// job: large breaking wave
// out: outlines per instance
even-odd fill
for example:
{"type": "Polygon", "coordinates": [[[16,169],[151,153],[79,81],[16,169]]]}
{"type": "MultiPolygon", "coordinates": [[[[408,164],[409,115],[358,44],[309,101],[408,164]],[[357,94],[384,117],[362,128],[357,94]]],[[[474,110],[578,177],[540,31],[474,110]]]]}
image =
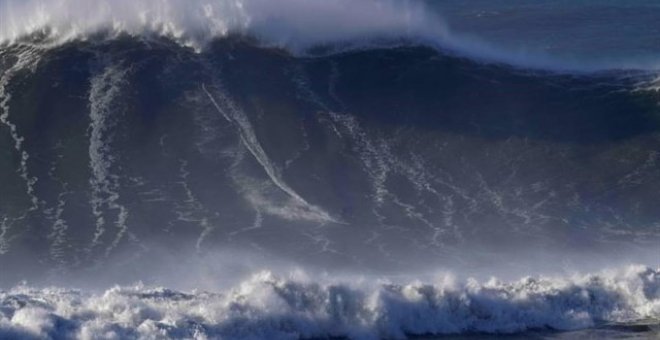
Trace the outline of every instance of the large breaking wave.
{"type": "Polygon", "coordinates": [[[72,42],[53,49],[21,45],[3,48],[0,84],[1,157],[3,196],[0,206],[0,261],[10,268],[0,281],[11,282],[25,278],[44,278],[60,271],[130,262],[123,254],[145,259],[161,256],[163,246],[184,254],[222,248],[251,249],[265,257],[278,256],[334,265],[378,268],[434,266],[472,268],[495,263],[526,263],[515,271],[528,274],[530,263],[543,262],[558,269],[596,260],[606,264],[657,261],[658,213],[657,207],[660,128],[654,78],[643,72],[618,72],[583,75],[548,74],[474,62],[421,47],[368,50],[304,59],[239,38],[217,40],[199,54],[165,39],[151,41],[122,37],[108,41],[72,42]],[[614,244],[617,257],[600,259],[614,244]],[[538,257],[532,258],[507,251],[511,247],[538,257]],[[579,263],[563,263],[562,257],[568,253],[579,263]],[[417,261],[432,254],[433,261],[417,261]]]}
{"type": "Polygon", "coordinates": [[[570,330],[607,325],[625,324],[634,321],[660,317],[660,271],[640,266],[634,266],[602,274],[564,278],[527,278],[507,283],[494,279],[484,282],[474,280],[460,281],[446,275],[432,284],[417,282],[402,284],[353,279],[346,283],[336,280],[320,281],[307,278],[300,272],[287,278],[264,272],[256,274],[233,288],[219,292],[182,292],[140,285],[114,288],[96,294],[74,290],[20,286],[7,291],[0,291],[0,337],[107,339],[207,339],[211,338],[248,339],[351,338],[355,339],[402,338],[412,335],[483,333],[512,333],[533,330],[570,330]]]}
{"type": "Polygon", "coordinates": [[[642,320],[657,324],[660,313],[660,209],[660,94],[654,66],[622,63],[584,65],[568,64],[544,57],[507,53],[455,35],[420,2],[362,0],[128,1],[0,1],[0,287],[16,287],[0,292],[0,337],[81,338],[400,338],[410,335],[461,333],[506,333],[622,326],[642,320]],[[614,266],[624,269],[600,274],[512,279],[542,273],[590,272],[614,266]],[[463,280],[444,275],[429,281],[424,274],[441,270],[478,279],[463,280]],[[153,284],[179,288],[204,287],[212,292],[188,292],[151,288],[153,284]],[[105,292],[42,287],[103,287],[120,285],[105,292]],[[304,269],[295,275],[274,275],[296,265],[304,269]],[[494,273],[503,280],[480,280],[494,273]],[[310,272],[331,272],[324,278],[310,272]],[[240,279],[263,268],[268,271],[240,279]],[[140,279],[147,284],[127,287],[140,279]]]}

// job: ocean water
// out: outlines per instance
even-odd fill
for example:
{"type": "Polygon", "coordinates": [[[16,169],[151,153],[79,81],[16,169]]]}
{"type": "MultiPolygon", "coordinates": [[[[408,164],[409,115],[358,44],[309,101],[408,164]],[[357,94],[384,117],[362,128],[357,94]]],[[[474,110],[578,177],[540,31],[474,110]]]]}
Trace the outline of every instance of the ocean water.
{"type": "Polygon", "coordinates": [[[0,338],[16,339],[482,339],[654,339],[660,335],[660,121],[659,65],[660,7],[653,1],[572,1],[216,0],[52,0],[0,0],[0,338]]]}
{"type": "Polygon", "coordinates": [[[465,39],[472,39],[522,57],[554,59],[565,63],[588,68],[612,68],[633,67],[657,69],[658,65],[657,56],[660,52],[658,43],[659,29],[657,25],[657,19],[660,14],[660,4],[656,1],[583,0],[579,1],[520,1],[516,0],[494,1],[448,1],[427,1],[429,9],[436,11],[446,22],[447,27],[465,39]]]}

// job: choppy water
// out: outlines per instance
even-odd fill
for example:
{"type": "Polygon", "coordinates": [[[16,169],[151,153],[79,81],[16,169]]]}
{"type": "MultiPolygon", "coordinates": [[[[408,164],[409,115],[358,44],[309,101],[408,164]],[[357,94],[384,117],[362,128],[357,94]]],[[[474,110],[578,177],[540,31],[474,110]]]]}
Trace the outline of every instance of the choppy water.
{"type": "Polygon", "coordinates": [[[416,283],[400,284],[351,278],[349,283],[323,282],[299,273],[288,279],[262,272],[223,292],[184,292],[140,286],[114,288],[94,294],[73,290],[50,288],[38,289],[22,286],[0,293],[0,337],[61,337],[133,339],[188,338],[202,339],[211,338],[289,339],[302,338],[403,338],[416,335],[473,333],[473,337],[483,338],[486,333],[514,334],[530,330],[540,330],[525,333],[524,338],[540,338],[621,337],[625,338],[658,336],[658,321],[643,319],[657,317],[660,306],[657,295],[660,283],[660,273],[644,267],[631,267],[624,270],[596,276],[576,276],[570,279],[526,278],[516,282],[506,283],[492,279],[482,284],[473,280],[458,282],[446,276],[434,284],[416,283]],[[587,331],[561,332],[556,331],[589,328],[598,327],[587,331]]]}

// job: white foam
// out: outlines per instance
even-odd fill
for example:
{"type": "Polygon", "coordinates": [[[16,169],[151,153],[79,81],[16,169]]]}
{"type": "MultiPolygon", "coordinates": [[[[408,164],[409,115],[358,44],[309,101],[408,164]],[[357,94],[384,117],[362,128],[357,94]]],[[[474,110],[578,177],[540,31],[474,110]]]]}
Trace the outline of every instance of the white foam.
{"type": "Polygon", "coordinates": [[[177,220],[184,222],[194,222],[202,229],[196,241],[196,251],[202,251],[202,245],[208,235],[209,235],[215,230],[215,226],[210,222],[208,216],[210,215],[202,202],[197,198],[189,184],[190,171],[188,169],[189,164],[187,160],[181,159],[179,161],[179,184],[183,190],[185,197],[181,202],[175,202],[177,218],[177,220]]]}
{"type": "Polygon", "coordinates": [[[10,248],[10,242],[9,233],[11,229],[12,223],[10,222],[8,217],[4,216],[0,216],[0,255],[4,254],[8,252],[10,248]]]}
{"type": "Polygon", "coordinates": [[[115,225],[117,229],[117,233],[112,242],[106,249],[106,254],[110,253],[119,243],[127,231],[128,209],[119,203],[119,178],[111,170],[116,159],[112,153],[111,144],[113,140],[112,130],[116,123],[114,116],[121,113],[115,101],[121,94],[122,87],[130,70],[117,65],[108,65],[103,72],[92,78],[89,96],[90,109],[89,146],[90,167],[92,174],[90,181],[92,188],[92,197],[91,202],[93,213],[96,218],[96,227],[90,250],[101,243],[101,237],[106,233],[107,213],[103,211],[107,209],[116,211],[115,225]]]}
{"type": "MultiPolygon", "coordinates": [[[[29,48],[20,50],[16,55],[18,58],[14,64],[3,72],[0,78],[0,124],[8,128],[10,137],[14,144],[14,149],[16,153],[20,155],[20,162],[17,170],[21,179],[25,182],[26,194],[32,204],[20,219],[24,218],[29,213],[39,209],[40,201],[35,192],[35,188],[38,178],[30,174],[28,163],[30,156],[27,150],[23,146],[24,138],[19,132],[18,126],[10,120],[10,103],[12,96],[8,91],[8,87],[12,79],[19,72],[29,70],[33,70],[39,60],[39,56],[36,50],[29,48]]],[[[12,226],[12,222],[8,218],[4,217],[0,223],[0,255],[9,251],[10,245],[10,230],[12,226]]]]}
{"type": "Polygon", "coordinates": [[[290,197],[285,203],[273,202],[267,198],[257,186],[247,187],[245,191],[246,197],[257,209],[291,220],[306,220],[317,221],[321,223],[330,222],[341,223],[320,207],[310,204],[299,194],[284,181],[279,169],[270,159],[261,145],[247,116],[223,91],[216,90],[212,95],[204,84],[201,88],[206,94],[216,110],[229,122],[235,125],[239,133],[241,142],[263,169],[273,185],[290,197]]]}
{"type": "Polygon", "coordinates": [[[179,292],[162,288],[150,288],[140,285],[129,287],[116,287],[99,294],[73,290],[52,288],[36,289],[22,286],[0,293],[0,334],[29,334],[36,337],[53,337],[145,339],[190,338],[275,339],[344,337],[360,339],[401,338],[413,334],[440,334],[473,332],[512,333],[541,328],[568,330],[591,327],[602,322],[627,322],[635,320],[660,318],[660,271],[640,266],[631,266],[595,275],[578,275],[567,278],[527,278],[507,283],[492,279],[482,283],[475,280],[458,281],[450,275],[438,278],[434,284],[413,283],[399,284],[364,278],[342,282],[326,281],[312,281],[304,272],[296,272],[286,277],[280,277],[270,272],[260,272],[230,289],[220,292],[179,292]]]}
{"type": "Polygon", "coordinates": [[[65,253],[67,245],[67,232],[69,227],[63,216],[67,202],[65,197],[73,192],[67,190],[67,186],[65,182],[63,185],[64,191],[59,194],[58,197],[57,203],[52,214],[51,218],[53,222],[50,233],[48,237],[52,240],[49,251],[51,258],[57,262],[57,263],[62,265],[66,263],[66,255],[65,253]]]}
{"type": "Polygon", "coordinates": [[[30,211],[38,210],[40,202],[35,193],[35,185],[39,179],[35,176],[31,176],[28,167],[28,161],[30,156],[23,146],[24,138],[18,131],[18,126],[10,120],[10,102],[12,97],[7,88],[13,78],[19,71],[32,70],[39,61],[39,56],[36,50],[28,48],[21,51],[17,54],[18,60],[0,76],[0,123],[6,126],[9,130],[11,138],[14,143],[14,149],[20,156],[20,160],[18,172],[21,178],[25,181],[26,187],[26,195],[30,198],[31,204],[30,211]]]}
{"type": "Polygon", "coordinates": [[[364,0],[360,1],[342,0],[311,1],[305,0],[164,0],[95,0],[6,0],[1,4],[0,21],[0,42],[12,42],[33,34],[46,34],[53,42],[64,42],[74,39],[84,38],[101,31],[106,31],[114,35],[125,33],[133,35],[140,35],[152,33],[173,38],[187,45],[200,46],[211,39],[232,34],[251,34],[269,43],[292,47],[329,43],[382,36],[406,36],[429,26],[428,15],[420,4],[388,0],[364,0]]]}

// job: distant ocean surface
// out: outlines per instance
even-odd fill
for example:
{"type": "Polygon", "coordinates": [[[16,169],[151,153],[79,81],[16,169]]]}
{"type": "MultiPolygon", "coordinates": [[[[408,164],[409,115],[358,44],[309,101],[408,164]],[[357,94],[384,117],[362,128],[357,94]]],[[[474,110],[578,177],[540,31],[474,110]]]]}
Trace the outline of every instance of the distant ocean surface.
{"type": "Polygon", "coordinates": [[[623,68],[641,68],[658,69],[660,65],[657,57],[660,53],[660,28],[657,23],[660,15],[660,3],[653,0],[627,1],[615,0],[585,0],[575,1],[563,0],[555,1],[497,0],[491,1],[485,0],[463,1],[445,0],[447,1],[427,1],[428,7],[436,12],[446,21],[446,25],[451,31],[465,39],[472,39],[508,53],[530,58],[545,58],[568,64],[579,65],[584,67],[623,68]]]}
{"type": "Polygon", "coordinates": [[[57,0],[0,0],[0,339],[629,339],[652,339],[660,337],[660,59],[660,5],[655,1],[583,1],[205,0],[57,0]]]}

